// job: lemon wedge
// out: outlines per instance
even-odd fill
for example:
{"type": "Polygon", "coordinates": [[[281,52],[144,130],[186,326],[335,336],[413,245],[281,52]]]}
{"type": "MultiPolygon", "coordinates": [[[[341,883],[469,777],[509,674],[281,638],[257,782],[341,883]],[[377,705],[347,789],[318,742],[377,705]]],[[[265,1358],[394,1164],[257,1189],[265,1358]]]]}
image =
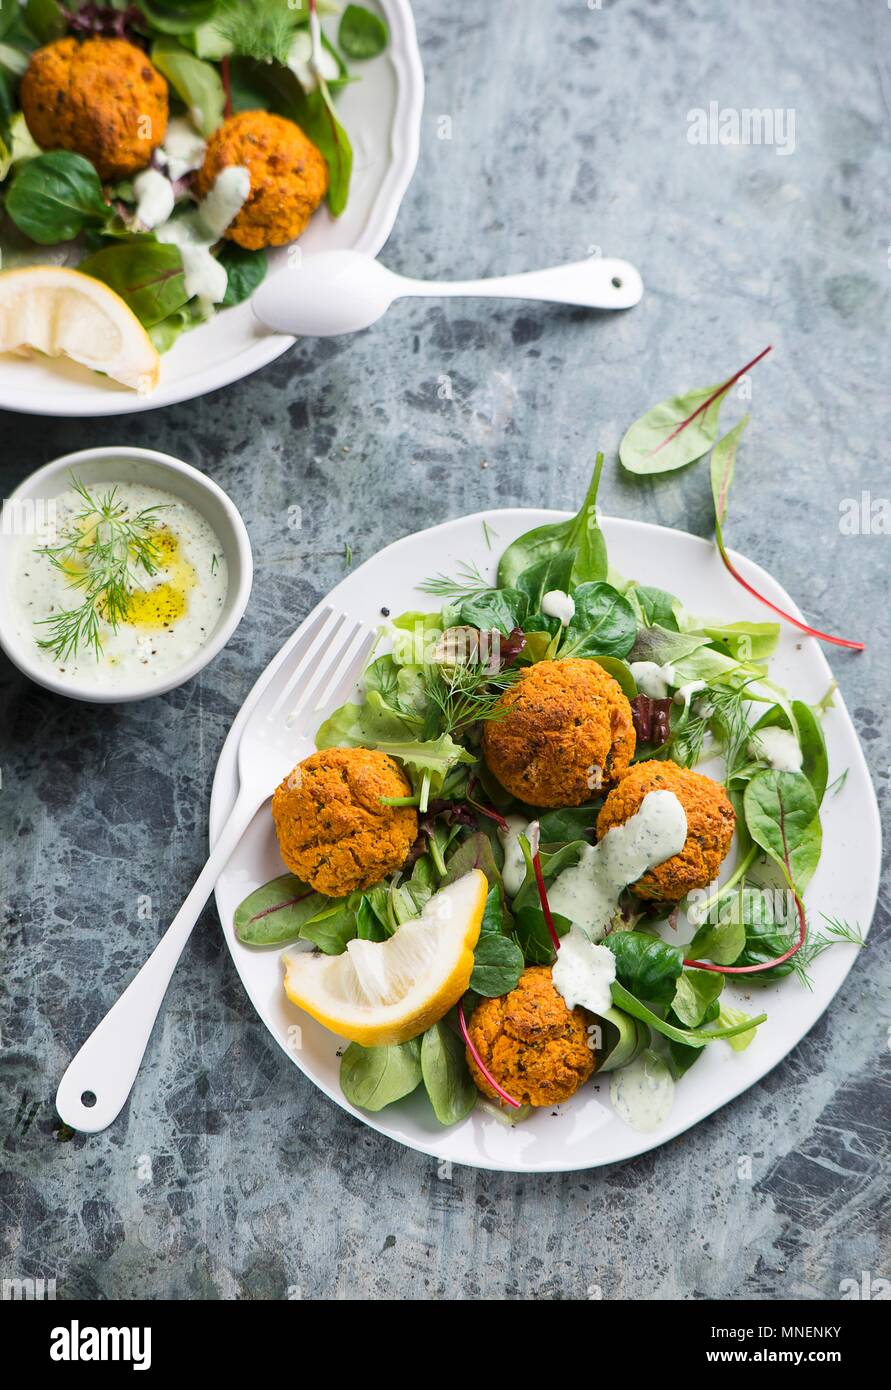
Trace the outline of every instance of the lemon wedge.
{"type": "Polygon", "coordinates": [[[44,265],[0,271],[0,353],[10,352],[27,355],[35,349],[51,357],[65,356],[146,395],[159,383],[160,357],[143,326],[120,296],[102,282],[71,269],[44,265]]]}
{"type": "Polygon", "coordinates": [[[354,939],[340,956],[323,956],[311,953],[285,953],[285,987],[288,998],[337,1035],[369,1047],[404,1042],[421,1034],[456,1004],[468,987],[488,890],[487,878],[476,868],[431,897],[419,918],[405,923],[384,943],[354,939]]]}

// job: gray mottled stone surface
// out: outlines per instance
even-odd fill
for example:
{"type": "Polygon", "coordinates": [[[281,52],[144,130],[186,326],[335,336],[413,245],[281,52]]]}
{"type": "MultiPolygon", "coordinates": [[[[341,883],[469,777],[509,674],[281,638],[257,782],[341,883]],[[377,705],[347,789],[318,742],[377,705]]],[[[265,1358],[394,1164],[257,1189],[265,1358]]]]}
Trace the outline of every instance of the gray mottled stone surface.
{"type": "MultiPolygon", "coordinates": [[[[614,447],[624,424],[671,390],[720,378],[771,340],[777,350],[753,377],[754,421],[735,496],[732,543],[773,570],[817,623],[866,636],[868,653],[831,659],[888,807],[888,536],[839,533],[842,498],[889,495],[888,335],[891,154],[891,13],[881,4],[734,5],[727,0],[605,0],[598,10],[579,0],[497,0],[462,8],[421,0],[415,5],[428,79],[420,164],[385,259],[409,275],[487,273],[580,257],[594,244],[639,264],[649,289],[638,310],[618,319],[524,306],[405,304],[364,337],[304,345],[241,385],[195,403],[116,422],[3,418],[0,475],[4,495],[33,467],[78,445],[152,444],[198,463],[231,493],[250,526],[258,569],[252,602],[234,641],[202,678],[156,703],[103,710],[51,698],[0,663],[0,891],[5,911],[0,1273],[56,1277],[59,1296],[248,1297],[584,1297],[597,1284],[606,1298],[837,1298],[842,1278],[888,1275],[888,1158],[888,905],[883,898],[871,945],[821,1024],[764,1083],[678,1140],[627,1165],[575,1175],[525,1178],[458,1170],[445,1182],[433,1161],[399,1148],[346,1116],[295,1073],[254,1016],[208,909],[179,969],[130,1106],[107,1133],[58,1142],[51,1099],[63,1067],[166,926],[204,858],[209,781],[226,731],[255,675],[312,604],[344,573],[347,542],[358,562],[403,533],[469,510],[513,503],[567,505],[579,496],[596,446],[614,447]],[[721,106],[793,108],[797,149],[702,147],[687,143],[687,112],[716,99],[721,106]],[[303,507],[305,528],[295,539],[285,524],[290,503],[303,507]],[[154,919],[137,918],[137,895],[152,894],[154,919]],[[738,1179],[738,1155],[753,1154],[752,1180],[738,1179]],[[454,381],[454,401],[436,395],[442,373],[454,381]],[[437,138],[439,116],[452,117],[452,140],[437,138]]],[[[706,475],[695,467],[651,486],[607,469],[602,495],[606,510],[711,534],[706,475]]]]}

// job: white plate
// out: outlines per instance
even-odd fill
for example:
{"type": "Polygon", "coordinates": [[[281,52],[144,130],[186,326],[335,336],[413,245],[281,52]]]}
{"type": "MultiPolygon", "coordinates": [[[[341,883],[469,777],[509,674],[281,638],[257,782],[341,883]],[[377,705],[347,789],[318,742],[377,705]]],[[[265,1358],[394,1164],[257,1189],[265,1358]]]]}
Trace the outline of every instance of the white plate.
{"type": "MultiPolygon", "coordinates": [[[[662,1128],[645,1135],[631,1130],[611,1111],[608,1078],[593,1080],[555,1113],[543,1109],[513,1128],[479,1110],[450,1130],[439,1127],[422,1092],[373,1115],[356,1110],[343,1099],[338,1081],[340,1041],[288,1002],[282,989],[279,950],[253,951],[236,940],[231,923],[236,905],[253,889],[283,871],[267,807],[257,816],[217,886],[216,900],[227,943],[247,992],[268,1029],[298,1068],[340,1106],[396,1141],[440,1158],[489,1169],[536,1172],[583,1169],[623,1160],[646,1151],[684,1131],[758,1081],[799,1042],[831,1002],[856,958],[858,948],[841,944],[824,953],[812,966],[814,989],[809,993],[794,977],[749,990],[727,985],[725,997],[751,1013],[765,1011],[770,1015],[751,1047],[737,1055],[722,1041],[708,1046],[702,1059],[677,1085],[673,1110],[662,1128]]],[[[805,896],[813,923],[821,912],[869,927],[877,898],[881,852],[878,807],[853,724],[839,696],[824,720],[832,780],[848,769],[843,789],[827,795],[822,810],[824,841],[822,860],[805,896]]],[[[509,542],[532,527],[565,517],[564,512],[505,510],[462,518],[397,541],[351,574],[324,600],[375,626],[381,610],[429,609],[436,604],[413,586],[434,572],[454,573],[460,561],[476,562],[486,576],[494,576],[497,555],[509,542]],[[487,549],[482,523],[485,518],[496,538],[497,552],[487,549]]],[[[681,532],[629,520],[603,519],[611,562],[621,574],[673,591],[692,612],[728,621],[765,619],[765,609],[727,574],[712,544],[681,532]]],[[[819,643],[785,625],[770,673],[801,699],[814,703],[826,692],[832,675],[819,643]]],[[[236,750],[241,728],[267,679],[294,641],[293,637],[261,676],[238,715],[220,757],[212,790],[210,820],[213,841],[237,794],[236,750]]],[[[799,617],[799,610],[778,583],[754,563],[735,556],[742,574],[778,605],[799,617]]]]}
{"type": "MultiPolygon", "coordinates": [[[[352,67],[356,79],[338,96],[338,111],[354,147],[354,167],[348,207],[337,220],[322,207],[298,243],[305,254],[334,249],[353,249],[377,256],[390,234],[417,161],[424,90],[423,72],[409,0],[376,0],[390,27],[390,44],[382,57],[352,67]]],[[[296,340],[261,328],[247,302],[216,315],[209,323],[182,335],[172,350],[163,356],[160,385],[151,396],[141,397],[70,362],[19,359],[9,355],[0,356],[0,408],[41,415],[72,417],[129,414],[190,400],[241,379],[276,359],[296,340]]],[[[286,262],[287,247],[270,254],[270,275],[286,262]]]]}

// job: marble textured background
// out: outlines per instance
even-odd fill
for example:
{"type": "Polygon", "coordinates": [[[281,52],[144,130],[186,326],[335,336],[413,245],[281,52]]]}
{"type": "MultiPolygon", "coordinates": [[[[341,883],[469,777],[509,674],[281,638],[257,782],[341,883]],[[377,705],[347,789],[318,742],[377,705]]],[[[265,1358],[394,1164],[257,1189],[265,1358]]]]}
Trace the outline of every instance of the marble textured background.
{"type": "MultiPolygon", "coordinates": [[[[56,1277],[59,1297],[256,1298],[315,1297],[584,1298],[595,1284],[606,1298],[837,1298],[842,1278],[888,1275],[888,1088],[889,907],[883,897],[870,946],[830,1012],[787,1061],[744,1097],[659,1151],[606,1171],[524,1178],[457,1169],[443,1181],[434,1161],[399,1148],[346,1116],[294,1072],[252,1013],[208,909],[181,963],[129,1107],[106,1134],[60,1142],[51,1098],[66,1062],[148,953],[204,861],[208,789],[225,732],[255,676],[311,605],[355,562],[411,530],[484,506],[574,502],[598,447],[613,449],[624,426],[660,396],[723,376],[771,341],[776,351],[753,375],[754,418],[735,493],[732,544],[773,570],[817,624],[867,637],[867,653],[832,657],[886,809],[888,802],[888,536],[840,534],[841,499],[887,493],[891,93],[891,12],[877,2],[735,5],[726,0],[495,1],[463,8],[416,0],[428,85],[420,164],[384,259],[409,275],[485,274],[581,257],[594,245],[638,263],[648,286],[640,308],[617,319],[528,306],[407,303],[363,337],[301,345],[269,369],[214,397],[119,422],[3,418],[0,471],[3,496],[35,466],[74,447],[118,442],[159,446],[204,468],[232,494],[252,533],[257,570],[251,607],[229,648],[200,679],[154,703],[102,709],[51,698],[0,662],[0,901],[4,919],[0,1274],[56,1277]],[[796,151],[689,145],[686,113],[714,99],[725,107],[766,106],[795,110],[796,151]],[[287,530],[288,505],[303,507],[304,531],[287,530]],[[154,919],[137,918],[137,895],[152,894],[154,919]],[[753,1179],[738,1179],[738,1155],[753,1155],[753,1179]],[[452,117],[452,140],[437,138],[439,116],[452,117]],[[452,378],[454,400],[438,398],[441,375],[452,378]]],[[[707,477],[695,468],[651,484],[606,469],[604,510],[711,534],[707,477]]]]}

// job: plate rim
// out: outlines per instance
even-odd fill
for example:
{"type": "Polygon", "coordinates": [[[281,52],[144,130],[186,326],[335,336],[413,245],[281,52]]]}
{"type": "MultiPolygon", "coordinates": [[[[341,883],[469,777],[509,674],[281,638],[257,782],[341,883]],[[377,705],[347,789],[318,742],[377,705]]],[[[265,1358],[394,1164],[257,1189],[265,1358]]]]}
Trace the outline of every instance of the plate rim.
{"type": "MultiPolygon", "coordinates": [[[[387,55],[395,71],[397,100],[390,135],[390,166],[379,196],[375,200],[352,249],[377,257],[389,238],[416,169],[420,150],[421,124],[425,93],[425,79],[416,26],[410,0],[378,0],[389,24],[391,40],[387,55]]],[[[63,419],[104,418],[141,414],[198,399],[245,379],[279,358],[298,341],[295,336],[270,333],[225,363],[202,369],[180,385],[171,382],[155,395],[142,397],[134,393],[80,396],[60,408],[55,398],[36,388],[24,403],[0,389],[0,409],[17,414],[63,419]]]]}
{"type": "MultiPolygon", "coordinates": [[[[423,1142],[394,1134],[377,1124],[375,1115],[354,1107],[344,1096],[306,1071],[295,1054],[267,1024],[251,986],[243,976],[224,924],[216,888],[214,901],[221,933],[239,979],[266,1032],[308,1081],[342,1109],[390,1141],[433,1158],[476,1169],[527,1175],[554,1172],[582,1172],[627,1162],[660,1148],[697,1126],[767,1077],[813,1030],[843,986],[857,958],[855,952],[841,967],[826,1003],[803,1033],[795,1037],[765,1070],[714,1101],[693,1123],[682,1123],[653,1139],[652,1133],[637,1133],[640,1144],[621,1158],[597,1159],[582,1165],[573,1157],[568,1162],[552,1161],[518,1167],[491,1159],[459,1158],[431,1142],[423,1142]]],[[[484,508],[399,537],[358,565],[314,605],[263,669],[248,692],[221,747],[214,772],[209,803],[209,846],[214,847],[224,816],[222,777],[233,771],[237,780],[237,753],[240,731],[260,695],[302,630],[322,608],[335,599],[340,589],[371,565],[417,539],[477,521],[505,518],[528,518],[538,525],[569,519],[574,513],[568,510],[534,507],[484,508]]],[[[834,696],[854,735],[856,754],[870,791],[867,804],[857,809],[869,818],[877,847],[869,896],[872,904],[868,920],[861,924],[863,936],[868,936],[878,903],[882,858],[882,824],[874,785],[858,732],[839,688],[834,696]]],[[[600,522],[607,528],[618,526],[681,537],[701,550],[715,550],[712,542],[683,529],[626,517],[616,517],[600,512],[600,522]]],[[[781,583],[757,562],[728,547],[728,554],[752,583],[765,578],[779,593],[788,613],[804,621],[802,612],[781,583]]],[[[825,652],[816,639],[811,639],[828,682],[834,679],[825,652]]]]}

